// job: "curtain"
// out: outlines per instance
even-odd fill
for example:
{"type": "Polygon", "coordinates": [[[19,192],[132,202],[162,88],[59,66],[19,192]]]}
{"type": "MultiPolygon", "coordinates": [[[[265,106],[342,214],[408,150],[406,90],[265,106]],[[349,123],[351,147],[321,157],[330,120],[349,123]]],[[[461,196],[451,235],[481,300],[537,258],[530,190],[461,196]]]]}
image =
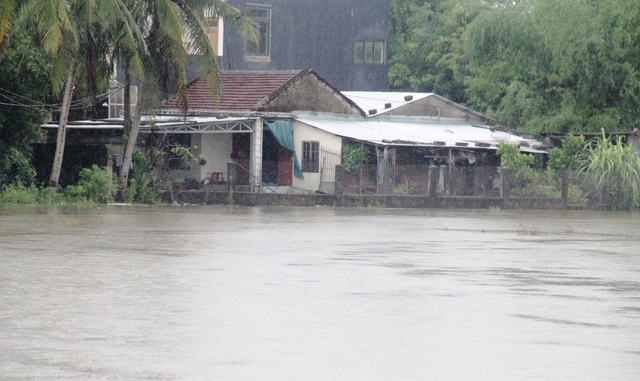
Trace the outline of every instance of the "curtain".
{"type": "Polygon", "coordinates": [[[292,125],[290,120],[277,120],[273,122],[264,121],[264,125],[269,129],[276,139],[279,144],[286,149],[293,153],[294,165],[294,176],[298,178],[303,178],[303,176],[300,165],[297,158],[294,146],[292,129],[292,125]]]}

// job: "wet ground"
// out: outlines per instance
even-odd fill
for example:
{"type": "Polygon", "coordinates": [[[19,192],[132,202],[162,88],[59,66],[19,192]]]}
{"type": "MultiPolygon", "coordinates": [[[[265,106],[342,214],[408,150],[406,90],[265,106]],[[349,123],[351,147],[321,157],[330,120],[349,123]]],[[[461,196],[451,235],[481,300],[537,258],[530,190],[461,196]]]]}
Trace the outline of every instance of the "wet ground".
{"type": "Polygon", "coordinates": [[[0,380],[475,380],[640,380],[640,215],[629,213],[355,209],[307,208],[158,207],[0,207],[0,380]]]}

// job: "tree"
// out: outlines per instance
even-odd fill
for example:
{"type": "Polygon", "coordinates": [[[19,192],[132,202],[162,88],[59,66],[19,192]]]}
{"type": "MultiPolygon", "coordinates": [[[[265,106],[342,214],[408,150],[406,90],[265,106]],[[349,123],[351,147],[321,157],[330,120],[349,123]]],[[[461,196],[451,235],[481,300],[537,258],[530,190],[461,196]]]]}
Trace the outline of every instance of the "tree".
{"type": "MultiPolygon", "coordinates": [[[[184,101],[186,92],[186,69],[191,56],[197,60],[197,69],[203,78],[207,78],[214,92],[219,90],[217,58],[206,33],[205,12],[209,12],[238,24],[240,33],[257,42],[258,35],[255,23],[241,15],[239,11],[220,0],[148,0],[136,2],[135,15],[140,25],[148,47],[148,53],[145,57],[145,78],[140,84],[140,90],[129,134],[125,138],[125,146],[122,166],[118,183],[117,200],[123,200],[127,192],[129,171],[139,131],[141,119],[144,112],[151,112],[160,105],[162,99],[170,93],[175,93],[180,101],[184,101]]],[[[129,67],[125,57],[124,68],[129,67]]]]}
{"type": "Polygon", "coordinates": [[[28,0],[20,4],[16,18],[16,25],[31,24],[38,32],[38,36],[46,50],[51,54],[53,61],[51,76],[53,83],[53,91],[56,95],[63,89],[63,98],[61,106],[55,155],[48,185],[53,187],[57,186],[63,159],[67,124],[71,102],[78,74],[83,61],[88,87],[94,95],[97,87],[95,81],[97,70],[106,68],[107,59],[110,53],[109,47],[116,37],[121,43],[133,46],[142,39],[136,38],[137,26],[131,23],[129,12],[121,0],[108,0],[97,2],[91,0],[61,1],[28,0]]]}
{"type": "Polygon", "coordinates": [[[462,36],[467,27],[486,5],[476,1],[463,1],[441,0],[432,1],[418,0],[391,0],[390,60],[389,77],[390,87],[395,90],[430,92],[434,92],[460,103],[466,103],[465,79],[468,74],[467,63],[462,36]]]}
{"type": "Polygon", "coordinates": [[[52,102],[48,92],[42,92],[42,88],[51,88],[49,79],[50,61],[46,53],[39,47],[31,43],[29,36],[23,35],[16,35],[12,39],[4,57],[0,64],[0,186],[12,183],[20,183],[27,185],[34,181],[35,171],[31,164],[31,147],[30,143],[41,138],[41,130],[39,126],[44,122],[47,112],[45,105],[52,102]]]}
{"type": "Polygon", "coordinates": [[[487,111],[491,116],[512,127],[535,132],[571,132],[609,130],[630,130],[640,122],[640,65],[637,59],[640,49],[640,40],[636,26],[640,21],[640,4],[636,2],[613,0],[592,1],[533,0],[525,2],[507,3],[503,6],[489,9],[474,20],[465,33],[467,52],[473,74],[466,81],[470,106],[487,111]]]}
{"type": "Polygon", "coordinates": [[[12,30],[13,22],[16,13],[17,5],[16,0],[4,0],[0,2],[0,61],[3,54],[6,46],[9,40],[10,35],[12,30]]]}

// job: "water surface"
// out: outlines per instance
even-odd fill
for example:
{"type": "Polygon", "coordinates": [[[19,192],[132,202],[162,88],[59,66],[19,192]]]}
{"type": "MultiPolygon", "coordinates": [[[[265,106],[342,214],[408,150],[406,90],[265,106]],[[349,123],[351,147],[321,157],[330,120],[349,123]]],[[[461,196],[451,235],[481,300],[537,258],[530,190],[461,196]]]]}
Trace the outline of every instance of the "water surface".
{"type": "Polygon", "coordinates": [[[411,380],[640,380],[640,215],[627,213],[343,209],[317,208],[159,207],[0,207],[0,380],[411,380]]]}

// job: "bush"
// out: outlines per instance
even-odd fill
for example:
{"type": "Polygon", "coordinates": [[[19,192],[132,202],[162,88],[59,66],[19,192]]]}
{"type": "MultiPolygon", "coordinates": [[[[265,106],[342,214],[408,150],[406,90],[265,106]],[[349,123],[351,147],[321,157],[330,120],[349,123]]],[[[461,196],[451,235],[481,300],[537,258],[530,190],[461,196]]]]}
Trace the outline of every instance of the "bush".
{"type": "Polygon", "coordinates": [[[53,204],[62,202],[62,196],[58,193],[56,188],[38,188],[33,185],[27,187],[19,183],[17,184],[8,185],[3,187],[0,193],[0,203],[15,204],[53,204]]]}
{"type": "Polygon", "coordinates": [[[162,182],[154,181],[150,176],[138,179],[134,178],[131,179],[124,201],[128,203],[155,204],[161,203],[160,191],[163,187],[162,182]]]}
{"type": "Polygon", "coordinates": [[[352,143],[348,143],[343,146],[342,160],[344,167],[346,171],[354,171],[359,170],[361,165],[367,160],[368,152],[358,145],[352,143]]]}
{"type": "Polygon", "coordinates": [[[38,200],[38,189],[34,186],[26,187],[19,183],[4,186],[0,195],[0,203],[15,204],[36,204],[38,200]]]}
{"type": "Polygon", "coordinates": [[[80,171],[80,179],[77,185],[73,186],[67,186],[65,190],[65,198],[71,202],[76,202],[87,201],[104,204],[113,201],[113,193],[117,188],[115,177],[109,174],[107,168],[101,168],[94,164],[91,168],[85,168],[80,171]]]}
{"type": "Polygon", "coordinates": [[[129,179],[129,185],[125,196],[124,201],[128,203],[157,204],[161,202],[160,192],[164,186],[163,182],[156,180],[153,174],[153,166],[149,158],[140,150],[136,149],[133,154],[132,159],[134,171],[132,175],[129,179]]]}
{"type": "Polygon", "coordinates": [[[501,142],[498,147],[497,153],[500,157],[501,161],[501,166],[499,170],[500,175],[502,176],[502,168],[506,167],[510,168],[511,174],[511,185],[514,189],[527,187],[531,184],[536,184],[536,174],[532,167],[535,161],[535,156],[521,153],[517,145],[501,142]]]}
{"type": "Polygon", "coordinates": [[[573,171],[579,170],[583,166],[586,159],[585,153],[586,145],[585,139],[583,135],[577,136],[568,135],[563,141],[562,148],[556,147],[551,150],[549,154],[549,159],[548,166],[558,173],[566,170],[573,171]]]}

